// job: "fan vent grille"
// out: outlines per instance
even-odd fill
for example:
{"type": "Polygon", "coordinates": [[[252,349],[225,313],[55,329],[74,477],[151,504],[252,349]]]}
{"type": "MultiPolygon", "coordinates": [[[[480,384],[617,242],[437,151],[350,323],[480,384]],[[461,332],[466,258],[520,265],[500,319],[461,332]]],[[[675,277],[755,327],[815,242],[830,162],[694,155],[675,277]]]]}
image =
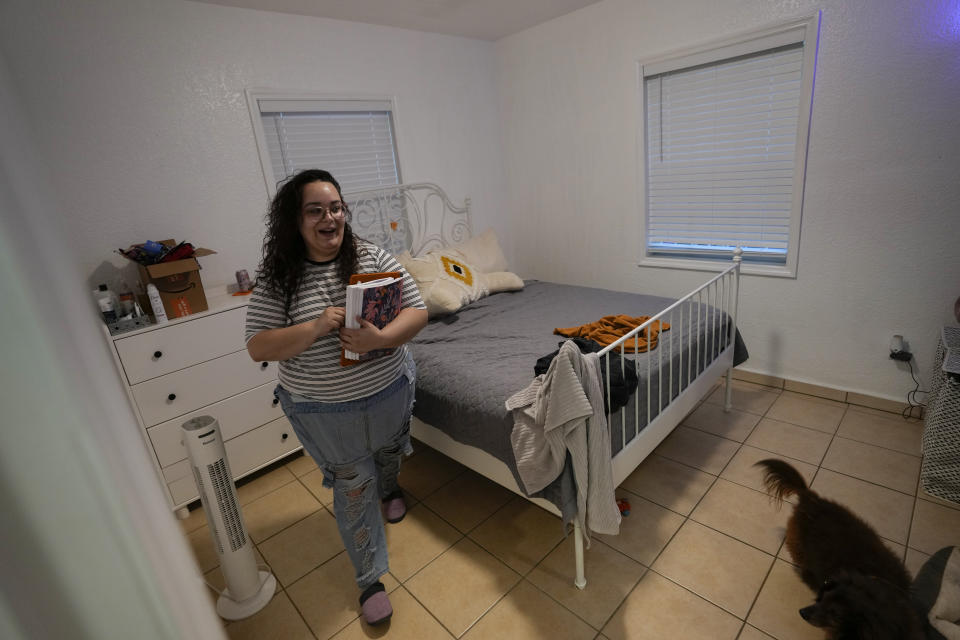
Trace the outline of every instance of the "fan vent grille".
{"type": "Polygon", "coordinates": [[[220,512],[231,550],[235,551],[244,545],[246,541],[246,535],[233,489],[233,485],[228,473],[225,460],[221,458],[215,462],[207,465],[207,469],[217,501],[217,506],[220,512]]]}
{"type": "MultiPolygon", "coordinates": [[[[210,506],[207,502],[205,487],[204,478],[198,467],[194,466],[192,468],[201,501],[205,509],[209,512],[210,506]]],[[[214,541],[217,547],[217,552],[220,554],[224,553],[220,535],[215,522],[210,518],[208,518],[208,524],[214,541]]]]}

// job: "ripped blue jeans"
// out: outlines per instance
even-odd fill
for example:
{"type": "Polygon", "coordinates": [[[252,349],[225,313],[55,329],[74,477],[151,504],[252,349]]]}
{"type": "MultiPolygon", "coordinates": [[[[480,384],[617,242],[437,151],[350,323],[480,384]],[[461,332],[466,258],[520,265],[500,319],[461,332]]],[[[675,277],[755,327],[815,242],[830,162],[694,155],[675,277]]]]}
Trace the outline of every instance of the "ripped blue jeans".
{"type": "Polygon", "coordinates": [[[275,392],[301,443],[322,470],[325,486],[334,490],[334,513],[341,537],[356,571],[356,581],[361,590],[374,583],[388,571],[387,548],[380,499],[399,489],[398,476],[402,456],[412,453],[409,437],[409,428],[414,396],[415,370],[412,359],[408,358],[405,373],[387,387],[371,396],[343,403],[318,402],[290,393],[278,385],[275,392]]]}

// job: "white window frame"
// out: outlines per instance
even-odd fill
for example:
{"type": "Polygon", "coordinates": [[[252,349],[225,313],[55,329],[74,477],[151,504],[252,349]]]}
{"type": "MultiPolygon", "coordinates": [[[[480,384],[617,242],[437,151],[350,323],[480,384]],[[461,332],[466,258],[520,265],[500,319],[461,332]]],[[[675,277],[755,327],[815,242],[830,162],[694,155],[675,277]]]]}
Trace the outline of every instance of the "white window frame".
{"type": "MultiPolygon", "coordinates": [[[[317,111],[352,111],[375,110],[367,108],[372,104],[389,105],[398,182],[402,184],[402,171],[399,151],[400,143],[396,97],[368,94],[356,94],[344,95],[296,90],[287,90],[252,88],[245,91],[259,158],[268,195],[272,200],[277,190],[277,184],[283,177],[274,176],[273,166],[262,121],[261,103],[277,103],[286,101],[291,103],[302,102],[316,103],[317,111]]],[[[327,167],[316,167],[322,169],[327,167]]]]}
{"type": "Polygon", "coordinates": [[[676,51],[637,63],[640,116],[638,126],[639,201],[642,215],[641,236],[642,255],[639,265],[645,267],[658,267],[713,271],[719,271],[727,266],[727,262],[715,258],[677,257],[649,254],[648,243],[647,148],[646,132],[647,120],[644,77],[760,52],[795,43],[803,43],[803,48],[799,111],[794,161],[793,187],[787,255],[785,264],[753,263],[745,260],[742,265],[742,273],[795,278],[797,272],[807,153],[817,52],[820,26],[820,12],[812,16],[753,31],[729,38],[676,51]]]}

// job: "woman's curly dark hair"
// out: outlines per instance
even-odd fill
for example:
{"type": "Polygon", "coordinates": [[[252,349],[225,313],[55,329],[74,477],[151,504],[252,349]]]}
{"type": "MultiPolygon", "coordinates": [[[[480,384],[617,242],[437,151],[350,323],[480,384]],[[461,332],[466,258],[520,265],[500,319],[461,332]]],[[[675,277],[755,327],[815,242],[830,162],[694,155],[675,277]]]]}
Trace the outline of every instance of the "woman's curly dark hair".
{"type": "MultiPolygon", "coordinates": [[[[290,319],[290,309],[298,295],[298,290],[302,282],[308,257],[306,245],[300,233],[300,227],[303,189],[305,185],[319,181],[333,184],[342,201],[342,192],[339,184],[329,172],[318,169],[308,169],[296,173],[280,186],[266,214],[267,231],[264,240],[261,260],[257,274],[257,281],[263,283],[266,289],[284,300],[285,315],[290,319]]],[[[349,223],[350,213],[348,208],[344,230],[343,241],[336,259],[338,276],[345,285],[349,282],[349,277],[358,270],[358,245],[349,223]]]]}

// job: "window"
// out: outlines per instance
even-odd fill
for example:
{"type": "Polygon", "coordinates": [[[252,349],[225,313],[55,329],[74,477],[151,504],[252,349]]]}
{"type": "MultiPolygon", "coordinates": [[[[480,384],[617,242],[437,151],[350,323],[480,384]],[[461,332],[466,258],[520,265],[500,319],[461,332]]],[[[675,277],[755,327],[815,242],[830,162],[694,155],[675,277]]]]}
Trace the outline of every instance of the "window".
{"type": "Polygon", "coordinates": [[[250,93],[248,97],[268,192],[272,195],[281,181],[299,170],[311,168],[325,169],[336,177],[343,191],[347,192],[400,184],[400,172],[394,132],[392,100],[315,99],[267,93],[250,93]]]}
{"type": "Polygon", "coordinates": [[[745,272],[793,276],[796,271],[808,131],[819,17],[640,66],[644,116],[645,254],[641,265],[716,268],[717,260],[728,260],[736,246],[744,250],[745,272]]]}

